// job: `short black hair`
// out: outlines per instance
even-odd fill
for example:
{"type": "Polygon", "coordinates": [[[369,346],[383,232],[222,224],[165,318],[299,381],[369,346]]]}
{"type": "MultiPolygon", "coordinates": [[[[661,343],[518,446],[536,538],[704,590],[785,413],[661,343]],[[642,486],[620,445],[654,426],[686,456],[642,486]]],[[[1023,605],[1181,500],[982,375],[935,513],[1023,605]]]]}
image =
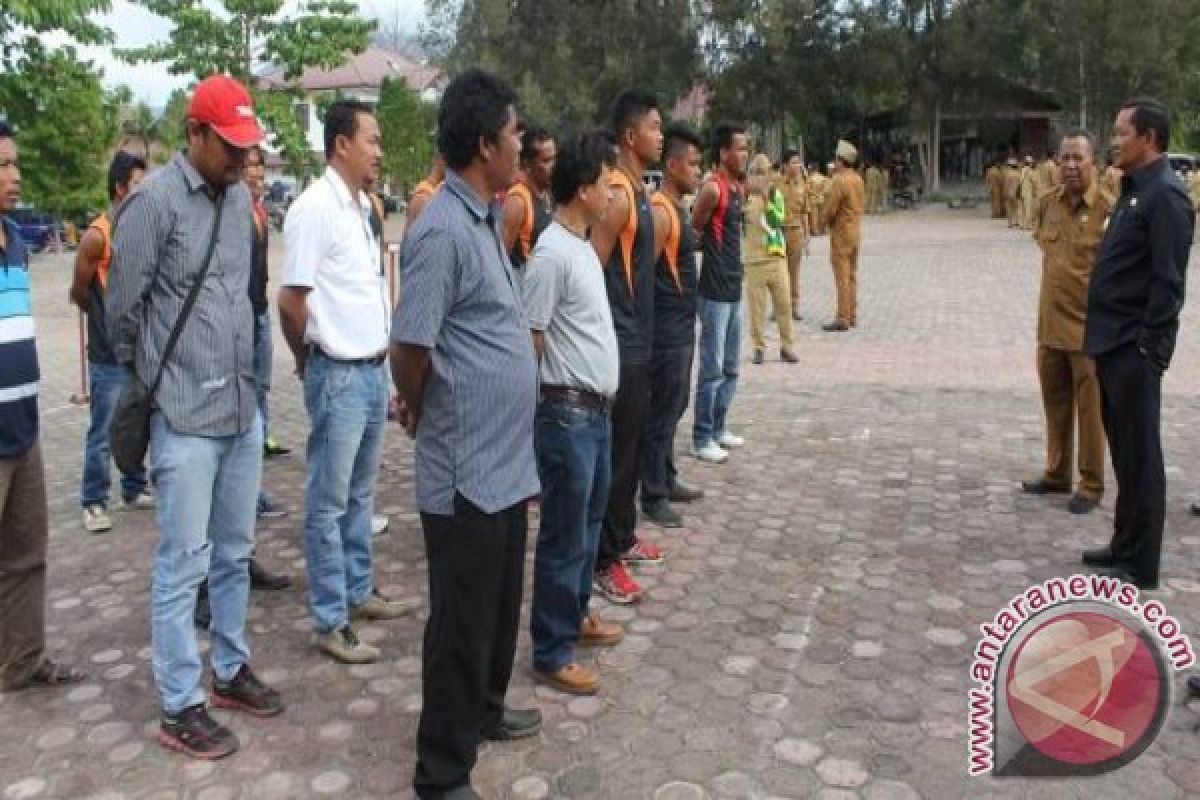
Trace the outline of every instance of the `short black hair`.
{"type": "Polygon", "coordinates": [[[4,119],[0,119],[0,139],[15,139],[14,132],[8,121],[4,119]]]}
{"type": "Polygon", "coordinates": [[[265,166],[266,160],[264,151],[261,145],[255,144],[246,148],[246,155],[249,156],[252,152],[258,158],[259,162],[265,166]]]}
{"type": "Polygon", "coordinates": [[[539,146],[546,141],[554,141],[554,136],[545,128],[529,122],[522,134],[522,141],[520,159],[522,163],[532,162],[537,156],[539,146]]]}
{"type": "Polygon", "coordinates": [[[107,188],[110,201],[115,200],[117,189],[121,187],[128,187],[134,170],[146,171],[147,167],[146,161],[142,157],[123,151],[118,151],[114,156],[110,164],[107,176],[107,188]]]}
{"type": "Polygon", "coordinates": [[[480,140],[496,143],[517,104],[517,94],[506,81],[495,74],[473,67],[452,80],[443,94],[438,113],[437,144],[448,168],[460,170],[469,166],[479,153],[480,140]]]}
{"type": "Polygon", "coordinates": [[[1121,110],[1132,109],[1133,113],[1131,119],[1135,129],[1140,136],[1152,131],[1157,146],[1160,152],[1167,152],[1171,136],[1172,116],[1168,107],[1160,101],[1152,97],[1146,96],[1138,96],[1126,100],[1121,106],[1121,110]]]}
{"type": "MultiPolygon", "coordinates": [[[[1089,149],[1093,155],[1096,153],[1096,144],[1095,137],[1089,132],[1082,128],[1073,128],[1066,131],[1062,136],[1062,140],[1078,138],[1082,138],[1088,143],[1089,149]]],[[[1052,158],[1055,151],[1051,150],[1049,154],[1052,158]]]]}
{"type": "Polygon", "coordinates": [[[704,144],[699,134],[689,127],[682,124],[671,124],[664,133],[664,143],[663,156],[664,160],[677,157],[689,146],[693,146],[702,154],[704,150],[704,144]]]}
{"type": "Polygon", "coordinates": [[[631,127],[635,125],[650,112],[659,110],[659,102],[653,93],[640,89],[629,89],[619,95],[613,105],[610,120],[611,127],[619,140],[621,135],[631,127]]]}
{"type": "Polygon", "coordinates": [[[340,99],[330,105],[325,114],[324,127],[324,141],[325,155],[327,160],[331,159],[335,150],[336,137],[340,135],[349,138],[354,138],[358,128],[358,114],[374,115],[374,108],[369,104],[361,101],[350,99],[340,99]]]}
{"type": "Polygon", "coordinates": [[[597,131],[566,138],[558,153],[551,181],[551,191],[556,204],[565,205],[573,201],[580,188],[595,183],[599,178],[605,165],[615,167],[616,159],[605,132],[597,131]]]}
{"type": "Polygon", "coordinates": [[[801,156],[799,150],[795,148],[788,148],[783,151],[781,158],[781,164],[786,165],[792,158],[801,156]]]}
{"type": "Polygon", "coordinates": [[[719,163],[721,151],[730,148],[736,135],[746,133],[746,126],[739,122],[725,121],[718,124],[714,129],[712,139],[712,159],[714,163],[719,163]]]}

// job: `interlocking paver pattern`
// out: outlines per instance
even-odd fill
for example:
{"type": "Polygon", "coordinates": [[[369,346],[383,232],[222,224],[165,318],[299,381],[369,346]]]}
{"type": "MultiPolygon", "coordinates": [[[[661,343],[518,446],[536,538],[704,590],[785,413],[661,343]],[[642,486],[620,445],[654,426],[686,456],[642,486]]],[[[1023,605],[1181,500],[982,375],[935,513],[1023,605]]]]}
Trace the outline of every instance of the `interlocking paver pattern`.
{"type": "MultiPolygon", "coordinates": [[[[1133,764],[1105,778],[1064,782],[1004,781],[966,777],[966,670],[980,624],[1027,584],[1075,571],[1080,549],[1104,542],[1111,525],[1112,491],[1097,514],[1074,518],[1055,502],[1020,495],[1016,482],[1037,473],[1042,455],[1042,424],[1034,370],[1033,331],[1039,265],[1031,240],[973,212],[912,212],[867,219],[860,275],[861,329],[837,336],[818,332],[833,310],[827,239],[816,239],[805,267],[798,365],[745,363],[732,426],[749,441],[725,466],[705,466],[685,455],[688,420],[679,439],[684,477],[708,491],[678,531],[645,530],[668,550],[667,564],[639,572],[648,594],[638,607],[602,609],[629,629],[622,645],[594,653],[605,682],[597,698],[573,699],[531,684],[527,633],[523,633],[510,700],[542,709],[545,731],[532,741],[483,746],[474,782],[490,798],[865,798],[1173,798],[1200,795],[1198,712],[1177,701],[1160,739],[1133,764]]],[[[0,798],[198,798],[410,798],[425,603],[424,562],[413,498],[411,446],[397,427],[389,435],[377,492],[378,508],[392,517],[392,531],[375,542],[379,586],[421,607],[414,618],[363,628],[363,638],[384,648],[385,661],[371,666],[336,666],[311,650],[300,534],[305,416],[281,338],[271,401],[274,434],[298,453],[266,464],[264,482],[294,513],[260,526],[260,557],[299,579],[292,591],[253,594],[248,623],[256,667],[283,692],[289,709],[278,719],[253,720],[220,712],[244,742],[238,755],[214,765],[167,754],[153,743],[157,705],[148,662],[148,584],[156,530],[147,512],[119,513],[111,535],[89,536],[78,519],[78,481],[86,413],[67,402],[78,383],[76,314],[66,305],[68,258],[43,255],[34,264],[39,340],[45,375],[41,404],[53,526],[50,550],[49,637],[51,647],[88,665],[90,681],[66,691],[0,695],[0,798]]],[[[1185,314],[1176,362],[1165,381],[1163,428],[1170,483],[1162,601],[1191,635],[1200,637],[1200,522],[1186,513],[1193,490],[1200,490],[1200,335],[1193,309],[1185,314]]]]}

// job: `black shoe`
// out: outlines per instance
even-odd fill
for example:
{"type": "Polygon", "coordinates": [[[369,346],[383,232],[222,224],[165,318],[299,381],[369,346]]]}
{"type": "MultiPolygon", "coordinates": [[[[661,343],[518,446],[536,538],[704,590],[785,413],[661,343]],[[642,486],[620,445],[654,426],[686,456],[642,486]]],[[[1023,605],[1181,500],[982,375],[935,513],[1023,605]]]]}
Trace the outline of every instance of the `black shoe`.
{"type": "Polygon", "coordinates": [[[265,458],[272,458],[286,456],[292,452],[291,448],[284,447],[278,444],[272,437],[268,436],[264,442],[263,449],[265,458]]]}
{"type": "Polygon", "coordinates": [[[1190,694],[1194,698],[1200,697],[1200,675],[1194,675],[1189,677],[1186,684],[1190,694]]]}
{"type": "Polygon", "coordinates": [[[204,630],[208,630],[211,623],[211,610],[208,593],[208,589],[207,580],[199,586],[196,604],[194,612],[194,627],[204,630]]]}
{"type": "Polygon", "coordinates": [[[542,715],[538,709],[514,709],[505,707],[502,718],[499,723],[492,727],[486,728],[481,732],[482,738],[489,741],[505,741],[521,739],[535,736],[540,732],[542,725],[542,715]]]}
{"type": "Polygon", "coordinates": [[[291,576],[271,573],[255,558],[251,558],[249,565],[250,588],[256,590],[277,591],[289,588],[292,584],[291,576]]]}
{"type": "Polygon", "coordinates": [[[284,709],[279,692],[268,687],[260,681],[247,664],[243,664],[233,678],[228,681],[221,681],[213,675],[212,702],[215,707],[243,712],[260,717],[269,717],[279,715],[284,709]]]}
{"type": "Polygon", "coordinates": [[[764,363],[764,354],[762,348],[756,348],[753,355],[752,362],[757,365],[760,365],[764,363]]]}
{"type": "Polygon", "coordinates": [[[670,507],[669,503],[664,500],[643,508],[643,513],[646,518],[664,528],[678,528],[683,526],[683,519],[681,515],[670,507]]]}
{"type": "Polygon", "coordinates": [[[849,330],[849,326],[842,320],[835,319],[833,321],[822,326],[822,330],[828,332],[844,332],[849,330]]]}
{"type": "Polygon", "coordinates": [[[705,495],[703,490],[689,487],[678,483],[670,490],[669,497],[669,502],[676,503],[687,504],[702,499],[705,495]]]}
{"type": "Polygon", "coordinates": [[[1091,512],[1101,503],[1099,498],[1076,493],[1069,500],[1067,506],[1068,511],[1073,514],[1086,514],[1091,512]]]}
{"type": "Polygon", "coordinates": [[[1071,492],[1071,487],[1068,485],[1055,484],[1047,481],[1043,478],[1021,482],[1021,489],[1026,493],[1037,495],[1054,494],[1063,494],[1071,492]]]}
{"type": "Polygon", "coordinates": [[[798,312],[793,311],[792,316],[793,321],[802,321],[803,319],[802,315],[798,312]]]}
{"type": "Polygon", "coordinates": [[[1107,577],[1115,578],[1125,583],[1131,584],[1143,591],[1157,590],[1159,586],[1157,581],[1150,581],[1136,576],[1123,567],[1117,566],[1114,566],[1099,570],[1098,574],[1107,577]]]}
{"type": "Polygon", "coordinates": [[[232,754],[238,749],[239,743],[235,734],[212,718],[203,704],[197,704],[174,714],[162,713],[158,741],[165,747],[202,760],[215,760],[232,754]]]}
{"type": "Polygon", "coordinates": [[[1112,553],[1111,548],[1106,546],[1106,547],[1084,551],[1082,555],[1082,562],[1085,566],[1103,568],[1111,567],[1115,565],[1116,561],[1112,553]]]}
{"type": "Polygon", "coordinates": [[[781,350],[781,360],[786,363],[795,364],[799,361],[798,357],[792,352],[788,350],[781,350]]]}
{"type": "Polygon", "coordinates": [[[1193,516],[1200,516],[1200,502],[1190,504],[1190,511],[1193,516]]]}

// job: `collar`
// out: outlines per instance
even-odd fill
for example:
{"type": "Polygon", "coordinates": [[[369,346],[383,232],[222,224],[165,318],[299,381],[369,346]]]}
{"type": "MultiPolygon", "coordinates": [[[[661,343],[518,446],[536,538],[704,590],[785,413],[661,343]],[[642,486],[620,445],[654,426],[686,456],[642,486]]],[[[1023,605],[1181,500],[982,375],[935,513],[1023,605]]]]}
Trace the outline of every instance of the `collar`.
{"type": "Polygon", "coordinates": [[[349,187],[337,171],[331,166],[327,166],[323,177],[328,180],[333,188],[336,199],[344,207],[350,207],[359,210],[368,207],[369,201],[361,190],[357,193],[357,197],[352,193],[349,187]]]}
{"type": "Polygon", "coordinates": [[[1122,186],[1137,189],[1142,189],[1165,169],[1170,170],[1169,163],[1165,153],[1158,158],[1135,170],[1125,173],[1122,179],[1122,186]]]}
{"type": "Polygon", "coordinates": [[[211,188],[204,178],[191,164],[185,153],[181,151],[175,155],[173,162],[177,168],[181,170],[182,175],[189,192],[194,193],[208,188],[211,195],[212,191],[211,188]]]}
{"type": "Polygon", "coordinates": [[[447,168],[443,185],[463,202],[467,209],[475,218],[477,222],[487,219],[491,212],[490,207],[460,175],[454,170],[447,168]]]}
{"type": "MultiPolygon", "coordinates": [[[[1092,182],[1082,196],[1082,207],[1090,209],[1095,206],[1100,187],[1097,179],[1093,178],[1092,182]]],[[[1064,184],[1060,184],[1056,189],[1056,197],[1073,211],[1076,209],[1070,205],[1070,196],[1064,184]]]]}

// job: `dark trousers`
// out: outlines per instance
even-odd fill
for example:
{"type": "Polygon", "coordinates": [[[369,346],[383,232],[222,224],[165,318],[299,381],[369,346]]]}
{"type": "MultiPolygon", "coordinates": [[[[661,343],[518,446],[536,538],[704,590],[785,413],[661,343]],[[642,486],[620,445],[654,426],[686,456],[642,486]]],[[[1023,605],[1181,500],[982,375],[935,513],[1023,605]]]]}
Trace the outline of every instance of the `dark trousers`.
{"type": "Polygon", "coordinates": [[[16,689],[26,686],[43,662],[46,562],[48,527],[46,488],[40,444],[36,440],[32,447],[20,456],[0,460],[0,690],[16,689]]]}
{"type": "Polygon", "coordinates": [[[649,363],[629,364],[623,360],[620,369],[619,387],[612,411],[612,482],[606,516],[602,527],[596,569],[604,569],[616,562],[622,554],[635,544],[637,515],[636,501],[646,420],[650,403],[650,367],[649,363]]]}
{"type": "Polygon", "coordinates": [[[1131,344],[1119,348],[1096,359],[1103,409],[1103,418],[1117,482],[1116,509],[1111,547],[1116,563],[1140,580],[1157,583],[1164,526],[1166,485],[1160,436],[1161,372],[1131,344]]]}
{"type": "Polygon", "coordinates": [[[525,502],[489,515],[456,493],[453,516],[421,513],[428,565],[430,612],[424,634],[422,680],[424,700],[417,733],[417,762],[413,785],[421,800],[439,798],[452,789],[468,784],[483,728],[500,723],[514,659],[520,614],[527,522],[525,502]]]}
{"type": "Polygon", "coordinates": [[[677,471],[674,462],[674,443],[677,427],[689,403],[690,381],[694,355],[694,343],[683,347],[655,350],[651,361],[650,394],[650,406],[647,416],[641,468],[641,502],[644,509],[669,498],[676,485],[677,471]]]}
{"type": "Polygon", "coordinates": [[[531,625],[534,669],[551,674],[573,662],[580,628],[588,611],[599,535],[609,493],[611,448],[609,415],[605,410],[582,408],[558,402],[544,402],[538,407],[534,439],[541,485],[540,525],[535,553],[531,625]]]}

